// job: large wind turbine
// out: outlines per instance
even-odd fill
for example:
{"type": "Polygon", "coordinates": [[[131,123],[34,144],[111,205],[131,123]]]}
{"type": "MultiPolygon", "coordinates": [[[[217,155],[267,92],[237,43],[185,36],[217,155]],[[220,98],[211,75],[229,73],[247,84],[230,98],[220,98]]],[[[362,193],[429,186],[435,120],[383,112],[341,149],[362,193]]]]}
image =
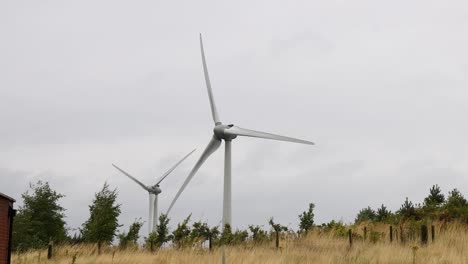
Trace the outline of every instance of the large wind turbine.
{"type": "Polygon", "coordinates": [[[238,136],[242,136],[262,138],[283,141],[313,145],[313,142],[273,134],[246,129],[230,124],[225,126],[220,120],[215,103],[207,67],[206,62],[201,34],[200,35],[200,42],[202,61],[209,100],[210,101],[212,116],[215,124],[214,133],[208,145],[197,162],[174,198],[167,212],[169,212],[179,197],[190,181],[208,157],[218,149],[223,139],[225,142],[224,179],[223,206],[223,220],[222,218],[223,228],[227,224],[231,225],[231,174],[231,142],[238,136]]]}
{"type": "Polygon", "coordinates": [[[149,214],[148,221],[149,233],[153,232],[157,226],[158,218],[158,195],[162,192],[159,185],[172,171],[190,155],[195,151],[195,149],[189,153],[172,167],[159,178],[157,182],[153,186],[144,184],[131,175],[114,164],[111,165],[128,177],[139,185],[145,190],[149,192],[149,214]]]}

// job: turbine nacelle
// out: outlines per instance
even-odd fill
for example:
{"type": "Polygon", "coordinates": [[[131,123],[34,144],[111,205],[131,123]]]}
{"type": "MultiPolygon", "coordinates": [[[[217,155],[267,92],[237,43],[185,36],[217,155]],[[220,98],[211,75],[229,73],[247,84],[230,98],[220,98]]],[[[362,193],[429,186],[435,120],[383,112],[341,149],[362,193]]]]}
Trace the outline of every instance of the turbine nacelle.
{"type": "Polygon", "coordinates": [[[159,186],[158,183],[157,185],[151,186],[147,186],[148,190],[148,192],[156,195],[160,194],[162,191],[159,186]]]}
{"type": "Polygon", "coordinates": [[[235,126],[233,124],[225,125],[219,122],[220,123],[216,125],[213,130],[215,136],[220,140],[222,139],[227,141],[231,141],[231,140],[236,138],[238,136],[231,133],[226,133],[226,131],[235,126]]]}

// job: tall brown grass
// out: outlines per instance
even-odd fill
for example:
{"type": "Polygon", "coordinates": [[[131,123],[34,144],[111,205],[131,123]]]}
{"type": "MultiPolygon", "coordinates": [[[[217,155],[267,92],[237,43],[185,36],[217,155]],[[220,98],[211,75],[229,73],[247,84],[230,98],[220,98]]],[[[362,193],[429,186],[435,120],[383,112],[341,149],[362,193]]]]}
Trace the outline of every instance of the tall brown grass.
{"type": "MultiPolygon", "coordinates": [[[[362,226],[353,227],[353,232],[357,234],[351,249],[347,238],[340,236],[333,232],[312,231],[305,237],[295,239],[285,236],[281,240],[281,249],[274,248],[274,242],[258,245],[249,243],[239,246],[226,247],[226,263],[371,263],[422,263],[426,264],[455,263],[468,263],[468,226],[460,224],[451,224],[444,226],[437,225],[436,229],[437,233],[435,241],[431,241],[425,246],[420,245],[418,238],[404,243],[395,240],[391,244],[388,235],[388,225],[368,225],[368,233],[372,232],[380,234],[379,239],[373,243],[369,237],[366,241],[358,238],[362,235],[362,226]]],[[[93,263],[112,264],[143,263],[147,264],[208,263],[221,263],[221,248],[216,248],[211,251],[198,247],[182,249],[162,249],[152,253],[142,249],[133,249],[121,250],[110,248],[105,249],[101,255],[96,254],[97,250],[95,246],[89,245],[55,247],[53,260],[47,260],[47,250],[33,251],[12,255],[12,264],[55,263],[59,264],[72,263],[75,255],[75,264],[89,264],[93,263]]]]}

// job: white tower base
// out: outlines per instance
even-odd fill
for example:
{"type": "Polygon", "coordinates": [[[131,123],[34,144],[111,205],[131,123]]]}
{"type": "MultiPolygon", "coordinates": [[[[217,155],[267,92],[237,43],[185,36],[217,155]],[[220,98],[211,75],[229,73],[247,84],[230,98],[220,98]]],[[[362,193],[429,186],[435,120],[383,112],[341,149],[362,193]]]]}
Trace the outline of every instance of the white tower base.
{"type": "Polygon", "coordinates": [[[158,195],[156,195],[154,196],[154,200],[153,221],[153,232],[157,230],[156,229],[158,224],[158,195]]]}
{"type": "Polygon", "coordinates": [[[225,160],[224,177],[224,181],[223,204],[223,217],[222,224],[223,222],[222,230],[224,230],[225,225],[228,224],[232,227],[232,220],[231,215],[232,217],[231,198],[231,162],[231,140],[225,140],[225,160]]]}

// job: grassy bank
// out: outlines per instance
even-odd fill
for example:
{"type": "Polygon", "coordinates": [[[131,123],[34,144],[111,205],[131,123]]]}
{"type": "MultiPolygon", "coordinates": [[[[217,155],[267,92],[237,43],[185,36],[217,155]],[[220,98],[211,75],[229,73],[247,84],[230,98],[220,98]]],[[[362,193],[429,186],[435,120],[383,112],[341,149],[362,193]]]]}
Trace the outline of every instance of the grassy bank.
{"type": "MultiPolygon", "coordinates": [[[[362,226],[353,226],[354,240],[351,248],[347,237],[331,232],[314,231],[302,238],[281,237],[281,249],[275,249],[274,242],[257,245],[249,243],[238,246],[225,247],[227,263],[351,263],[414,263],[468,263],[468,226],[460,224],[452,224],[445,226],[437,225],[436,229],[438,233],[434,242],[430,241],[426,246],[421,246],[418,236],[404,243],[395,240],[391,244],[387,234],[388,226],[383,225],[367,227],[369,232],[380,233],[378,241],[371,241],[370,237],[363,239],[362,226]]],[[[222,249],[217,247],[211,251],[197,247],[181,249],[161,249],[152,253],[142,249],[132,249],[122,250],[111,248],[103,249],[102,254],[98,255],[95,245],[80,245],[76,246],[56,246],[53,259],[47,260],[47,250],[17,253],[12,256],[12,264],[54,263],[67,264],[73,263],[74,256],[76,264],[89,264],[93,263],[112,264],[137,263],[217,263],[221,262],[222,249]]]]}

